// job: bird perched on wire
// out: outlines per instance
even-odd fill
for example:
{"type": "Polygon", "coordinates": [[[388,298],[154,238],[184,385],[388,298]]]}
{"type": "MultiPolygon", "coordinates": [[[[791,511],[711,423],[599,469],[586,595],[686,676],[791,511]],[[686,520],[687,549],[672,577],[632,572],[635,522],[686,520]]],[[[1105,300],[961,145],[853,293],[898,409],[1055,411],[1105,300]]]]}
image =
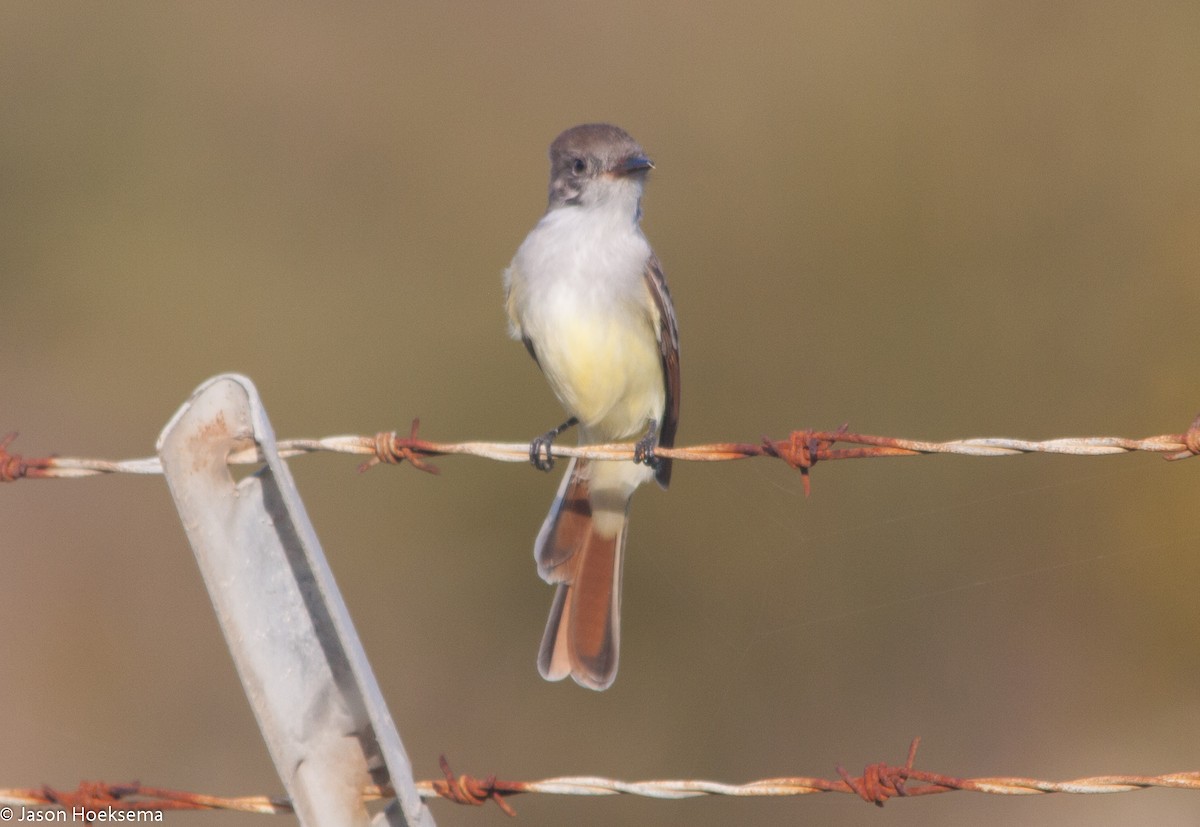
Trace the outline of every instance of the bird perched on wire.
{"type": "Polygon", "coordinates": [[[579,684],[602,691],[613,683],[618,667],[622,565],[630,500],[636,488],[653,477],[665,489],[671,477],[671,460],[655,456],[656,446],[672,447],[678,422],[680,399],[679,345],[675,315],[662,269],[639,225],[644,184],[652,163],[638,143],[625,131],[610,124],[586,124],[566,130],[551,143],[548,211],[524,240],[504,276],[511,335],[523,342],[570,418],[531,442],[531,461],[544,471],[554,465],[550,448],[555,437],[578,423],[581,444],[607,443],[637,438],[634,463],[571,458],[555,499],[534,544],[539,575],[557,587],[538,657],[539,672],[550,681],[570,676],[579,684]]]}

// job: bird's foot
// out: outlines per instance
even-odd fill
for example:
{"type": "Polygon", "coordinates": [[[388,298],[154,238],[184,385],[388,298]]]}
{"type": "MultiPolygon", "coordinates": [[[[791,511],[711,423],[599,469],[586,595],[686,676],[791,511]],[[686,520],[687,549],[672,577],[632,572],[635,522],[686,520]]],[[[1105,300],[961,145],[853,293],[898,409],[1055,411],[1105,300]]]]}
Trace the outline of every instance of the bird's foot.
{"type": "Polygon", "coordinates": [[[532,465],[539,470],[546,472],[550,471],[554,465],[554,458],[552,452],[553,441],[557,436],[577,423],[577,419],[573,417],[557,427],[533,439],[530,443],[530,460],[532,465]]]}
{"type": "Polygon", "coordinates": [[[655,453],[658,442],[658,422],[651,419],[647,434],[634,445],[634,462],[648,466],[652,469],[657,470],[661,463],[661,459],[655,453]]]}

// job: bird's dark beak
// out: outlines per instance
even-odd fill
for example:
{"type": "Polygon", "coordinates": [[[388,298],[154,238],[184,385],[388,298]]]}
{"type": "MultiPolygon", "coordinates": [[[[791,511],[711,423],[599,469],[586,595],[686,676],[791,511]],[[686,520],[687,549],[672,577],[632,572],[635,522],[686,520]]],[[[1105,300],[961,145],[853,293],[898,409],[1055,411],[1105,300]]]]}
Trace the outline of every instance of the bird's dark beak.
{"type": "Polygon", "coordinates": [[[653,163],[649,158],[636,154],[628,157],[619,162],[614,170],[614,174],[619,175],[628,175],[649,170],[655,168],[653,163]]]}

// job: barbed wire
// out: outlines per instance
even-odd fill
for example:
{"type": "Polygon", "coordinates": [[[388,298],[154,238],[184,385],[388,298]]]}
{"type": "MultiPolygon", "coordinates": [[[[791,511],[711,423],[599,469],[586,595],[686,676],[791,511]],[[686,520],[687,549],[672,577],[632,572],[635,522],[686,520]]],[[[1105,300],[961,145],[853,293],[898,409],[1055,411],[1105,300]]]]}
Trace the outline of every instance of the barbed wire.
{"type": "MultiPolygon", "coordinates": [[[[1200,770],[1152,776],[1110,775],[1055,781],[1016,777],[963,778],[914,769],[918,739],[913,741],[905,765],[871,764],[856,778],[837,766],[838,779],[782,777],[737,784],[700,780],[623,781],[597,777],[558,777],[532,781],[502,781],[494,777],[456,776],[442,757],[443,779],[416,782],[424,798],[442,797],[463,804],[481,805],[491,800],[511,816],[516,814],[505,799],[516,794],[597,795],[625,794],[664,799],[676,799],[710,795],[743,796],[794,796],[828,792],[851,793],[878,806],[893,798],[961,791],[1008,795],[1124,793],[1151,787],[1200,790],[1200,770]]],[[[759,443],[719,443],[655,450],[657,456],[676,460],[710,462],[765,457],[779,458],[803,474],[807,494],[810,470],[817,462],[842,459],[939,454],[991,457],[1043,453],[1091,456],[1135,452],[1157,452],[1172,461],[1200,455],[1200,419],[1197,415],[1185,432],[1134,439],[1118,437],[1083,437],[1034,441],[1005,438],[980,438],[933,442],[850,433],[845,426],[833,431],[797,430],[781,441],[764,437],[759,443]]],[[[221,797],[140,785],[84,782],[71,792],[45,786],[34,789],[0,789],[0,808],[56,806],[90,812],[101,810],[229,810],[265,814],[291,814],[292,808],[288,799],[267,796],[221,797]]],[[[440,473],[428,458],[460,454],[507,462],[529,462],[530,450],[528,443],[471,442],[441,443],[418,438],[419,421],[414,419],[407,437],[392,431],[369,436],[350,435],[279,441],[279,455],[291,457],[323,451],[367,456],[360,472],[381,463],[398,464],[406,461],[422,471],[440,473]]],[[[17,433],[0,436],[0,483],[24,479],[75,478],[116,473],[162,474],[158,457],[116,461],[52,456],[30,458],[8,451],[17,433]]],[[[636,450],[633,443],[552,447],[551,456],[632,461],[636,450]]],[[[256,448],[250,446],[227,457],[230,464],[254,464],[262,461],[256,448]]],[[[394,798],[390,788],[369,787],[363,791],[365,801],[394,798]]]]}
{"type": "MultiPolygon", "coordinates": [[[[714,443],[676,448],[656,447],[654,456],[683,461],[716,462],[762,457],[778,458],[803,474],[807,494],[810,469],[819,461],[938,454],[990,457],[1035,453],[1093,456],[1137,452],[1162,453],[1167,460],[1180,460],[1200,454],[1200,414],[1184,432],[1135,439],[1120,437],[1077,437],[1035,441],[998,437],[976,438],[934,442],[852,433],[845,426],[833,431],[797,430],[781,441],[764,437],[757,443],[714,443]],[[840,443],[859,447],[835,447],[840,443]]],[[[427,459],[447,455],[466,455],[506,462],[529,462],[530,444],[474,441],[447,443],[418,438],[419,420],[414,419],[408,437],[391,430],[370,436],[344,435],[313,439],[282,440],[277,444],[280,455],[286,458],[318,452],[332,452],[369,456],[358,468],[362,472],[379,463],[398,464],[406,461],[421,470],[436,474],[441,472],[427,459]]],[[[8,450],[18,434],[11,432],[0,438],[0,483],[27,478],[73,478],[117,473],[162,474],[162,467],[157,457],[115,461],[51,456],[28,458],[8,450]]],[[[583,446],[552,445],[551,455],[558,458],[581,457],[604,460],[634,460],[635,444],[612,443],[583,446]]],[[[227,460],[232,464],[252,464],[262,461],[256,447],[231,453],[227,460]]]]}
{"type": "MultiPolygon", "coordinates": [[[[444,756],[438,760],[445,778],[416,782],[422,798],[444,798],[457,803],[480,806],[492,800],[511,817],[517,814],[505,799],[518,794],[594,796],[621,794],[671,800],[713,795],[744,797],[786,797],[825,793],[852,794],[879,807],[891,799],[954,792],[972,792],[998,795],[1107,794],[1157,788],[1200,790],[1200,770],[1159,775],[1107,775],[1055,781],[1018,777],[961,778],[914,768],[919,737],[910,744],[907,760],[902,766],[881,762],[869,765],[855,778],[839,765],[836,769],[839,778],[781,777],[736,784],[702,780],[652,780],[631,782],[598,777],[558,777],[532,781],[501,781],[493,775],[482,778],[454,774],[444,756]]],[[[262,796],[229,798],[144,786],[136,782],[122,785],[83,781],[75,791],[60,791],[47,786],[34,789],[0,789],[0,807],[36,807],[55,806],[92,812],[105,809],[142,810],[228,810],[261,814],[292,814],[292,806],[286,798],[262,796]]],[[[390,800],[394,795],[389,787],[368,786],[363,792],[364,802],[390,800]]]]}

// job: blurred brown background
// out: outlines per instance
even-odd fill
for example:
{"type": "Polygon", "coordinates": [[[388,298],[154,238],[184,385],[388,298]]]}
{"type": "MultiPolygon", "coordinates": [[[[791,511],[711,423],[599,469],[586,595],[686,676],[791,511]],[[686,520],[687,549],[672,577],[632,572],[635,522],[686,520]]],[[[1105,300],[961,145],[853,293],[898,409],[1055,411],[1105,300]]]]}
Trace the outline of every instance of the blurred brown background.
{"type": "MultiPolygon", "coordinates": [[[[376,4],[325,10],[296,4],[5,3],[0,15],[0,430],[20,429],[19,452],[120,458],[149,455],[166,419],[206,376],[233,369],[253,377],[283,438],[404,428],[418,414],[429,439],[528,439],[561,419],[556,403],[521,346],[506,339],[499,274],[544,207],[545,147],[562,127],[608,119],[634,133],[658,163],[645,202],[645,228],[666,267],[679,313],[684,371],[682,443],[783,436],[793,427],[835,427],[917,438],[1154,434],[1181,431],[1200,407],[1195,358],[1200,351],[1200,5],[1193,3],[751,3],[716,11],[689,4],[376,4]]],[[[318,455],[291,464],[420,777],[436,777],[439,752],[462,771],[520,779],[566,774],[746,780],[902,760],[910,738],[923,736],[922,767],[962,775],[1076,776],[1190,770],[1200,765],[1197,461],[1169,465],[1154,457],[895,460],[821,465],[807,501],[798,475],[770,462],[678,467],[670,493],[647,489],[636,498],[626,574],[622,673],[607,694],[539,680],[533,659],[552,592],[535,575],[530,545],[558,482],[526,467],[449,457],[439,479],[399,467],[354,474],[354,459],[318,455]]],[[[0,787],[126,779],[220,794],[280,793],[162,479],[126,477],[10,485],[0,490],[0,787]]],[[[1195,792],[1158,791],[1116,796],[1016,800],[964,795],[894,802],[881,813],[843,796],[768,801],[516,800],[522,824],[1195,824],[1200,808],[1195,792]]],[[[507,824],[501,812],[432,804],[441,825],[507,824]]],[[[170,815],[185,824],[264,824],[262,816],[170,815]]]]}

